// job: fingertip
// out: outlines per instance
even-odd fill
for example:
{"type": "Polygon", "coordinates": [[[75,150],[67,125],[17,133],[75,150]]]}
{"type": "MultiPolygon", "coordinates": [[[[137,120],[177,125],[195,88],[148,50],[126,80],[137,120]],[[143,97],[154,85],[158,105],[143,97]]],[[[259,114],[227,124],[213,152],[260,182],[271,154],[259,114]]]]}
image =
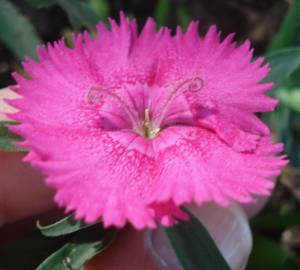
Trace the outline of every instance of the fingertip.
{"type": "Polygon", "coordinates": [[[26,153],[16,152],[10,152],[0,151],[0,172],[1,170],[0,179],[0,221],[2,224],[12,223],[25,218],[45,212],[55,207],[53,200],[53,190],[46,186],[41,175],[27,163],[22,162],[22,159],[26,153]]]}
{"type": "Polygon", "coordinates": [[[159,270],[161,269],[154,258],[150,253],[145,244],[145,231],[137,231],[132,228],[127,227],[118,233],[117,237],[111,245],[104,251],[97,256],[86,265],[85,270],[95,270],[102,269],[111,270],[115,269],[130,270],[134,269],[153,270],[159,270]]]}

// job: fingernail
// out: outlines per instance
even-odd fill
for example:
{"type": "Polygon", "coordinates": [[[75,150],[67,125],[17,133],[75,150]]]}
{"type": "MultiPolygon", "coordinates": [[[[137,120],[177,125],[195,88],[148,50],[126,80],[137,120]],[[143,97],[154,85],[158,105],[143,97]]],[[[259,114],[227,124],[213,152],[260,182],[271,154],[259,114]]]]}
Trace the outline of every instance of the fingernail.
{"type": "Polygon", "coordinates": [[[182,270],[182,268],[178,260],[168,239],[163,228],[159,228],[155,230],[148,230],[145,235],[145,240],[146,248],[153,258],[157,263],[162,270],[182,270]]]}
{"type": "MultiPolygon", "coordinates": [[[[234,206],[230,208],[224,208],[212,203],[207,203],[200,207],[196,206],[189,207],[189,209],[202,223],[207,229],[224,258],[232,270],[243,270],[246,266],[252,246],[252,237],[248,221],[246,216],[242,209],[238,206],[234,206]]],[[[182,270],[182,268],[165,233],[163,228],[151,231],[147,231],[145,238],[146,247],[150,253],[157,262],[162,270],[182,270]]]]}
{"type": "Polygon", "coordinates": [[[252,236],[247,217],[242,208],[237,205],[233,205],[230,207],[222,207],[213,203],[207,203],[199,207],[192,205],[189,209],[203,224],[211,235],[224,258],[232,270],[241,270],[245,269],[252,247],[252,236]]]}

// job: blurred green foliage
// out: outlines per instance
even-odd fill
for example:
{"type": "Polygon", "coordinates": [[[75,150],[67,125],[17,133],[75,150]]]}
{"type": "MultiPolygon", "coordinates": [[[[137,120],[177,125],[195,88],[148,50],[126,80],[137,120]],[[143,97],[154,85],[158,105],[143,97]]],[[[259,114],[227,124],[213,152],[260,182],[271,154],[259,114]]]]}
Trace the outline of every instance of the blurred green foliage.
{"type": "Polygon", "coordinates": [[[254,248],[251,255],[249,262],[251,269],[262,270],[299,270],[299,264],[293,260],[286,251],[285,251],[274,241],[270,240],[270,239],[259,234],[255,234],[253,240],[254,244],[254,248]]]}
{"type": "Polygon", "coordinates": [[[94,30],[95,26],[99,20],[103,20],[107,18],[109,10],[108,2],[105,0],[89,0],[88,2],[84,1],[76,0],[27,0],[30,4],[38,8],[41,7],[49,7],[53,5],[57,5],[61,7],[67,14],[71,23],[75,30],[80,30],[81,27],[85,26],[90,30],[94,30]]]}
{"type": "Polygon", "coordinates": [[[17,147],[14,143],[19,141],[21,140],[19,136],[16,135],[9,131],[9,130],[7,127],[7,125],[13,125],[14,123],[6,121],[1,121],[0,124],[0,149],[2,149],[6,151],[10,151],[14,152],[19,151],[27,151],[27,149],[19,147],[17,147]]]}
{"type": "Polygon", "coordinates": [[[35,30],[34,27],[27,18],[22,15],[13,4],[8,1],[4,0],[0,0],[0,38],[12,51],[19,59],[23,59],[25,55],[26,56],[36,57],[35,49],[37,45],[41,43],[41,40],[35,30]]]}
{"type": "MultiPolygon", "coordinates": [[[[275,87],[270,94],[281,101],[273,113],[268,113],[263,116],[264,119],[270,126],[277,141],[282,141],[285,145],[285,151],[288,155],[290,162],[290,166],[296,169],[300,168],[300,45],[299,41],[300,23],[300,0],[294,0],[277,34],[274,38],[269,47],[267,54],[267,59],[270,63],[272,70],[266,81],[271,81],[275,83],[275,87]]],[[[252,221],[252,227],[254,231],[254,246],[249,263],[249,268],[257,270],[292,270],[300,269],[299,258],[292,254],[290,249],[284,248],[280,242],[284,232],[291,232],[291,228],[296,228],[300,226],[299,213],[299,196],[294,199],[290,197],[284,205],[282,202],[276,202],[277,208],[271,205],[259,216],[252,221]],[[287,213],[283,212],[284,207],[288,209],[287,213]]],[[[299,181],[299,176],[293,177],[286,180],[293,185],[297,185],[291,182],[299,181]]]]}
{"type": "Polygon", "coordinates": [[[298,32],[299,34],[300,22],[300,0],[293,0],[289,10],[283,22],[279,31],[272,41],[269,47],[269,53],[290,46],[294,43],[297,37],[296,37],[298,32]]]}

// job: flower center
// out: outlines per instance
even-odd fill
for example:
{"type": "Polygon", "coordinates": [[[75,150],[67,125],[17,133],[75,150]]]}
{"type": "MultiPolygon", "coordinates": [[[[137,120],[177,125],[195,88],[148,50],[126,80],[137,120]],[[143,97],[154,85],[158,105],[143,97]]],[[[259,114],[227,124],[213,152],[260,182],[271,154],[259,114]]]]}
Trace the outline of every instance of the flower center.
{"type": "Polygon", "coordinates": [[[195,100],[204,83],[200,77],[192,77],[181,82],[174,86],[173,85],[161,87],[156,86],[123,84],[121,88],[104,88],[100,86],[94,86],[90,88],[85,97],[87,103],[95,109],[97,116],[95,120],[96,125],[107,131],[112,131],[121,130],[132,131],[148,139],[154,139],[164,129],[170,126],[180,124],[191,125],[190,106],[187,102],[187,98],[184,94],[189,95],[189,98],[195,100]]]}
{"type": "Polygon", "coordinates": [[[142,131],[143,136],[150,139],[155,138],[158,134],[160,130],[160,128],[154,128],[150,118],[150,113],[148,108],[147,107],[144,111],[144,118],[141,125],[142,131]]]}

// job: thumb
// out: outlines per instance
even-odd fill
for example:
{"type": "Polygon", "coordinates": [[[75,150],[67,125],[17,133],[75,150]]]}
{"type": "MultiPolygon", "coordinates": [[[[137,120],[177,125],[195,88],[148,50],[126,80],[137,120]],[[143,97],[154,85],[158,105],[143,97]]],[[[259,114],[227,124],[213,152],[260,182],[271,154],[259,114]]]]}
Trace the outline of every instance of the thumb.
{"type": "MultiPolygon", "coordinates": [[[[42,180],[42,176],[27,164],[26,164],[21,161],[25,154],[18,152],[6,152],[0,150],[0,226],[9,223],[14,222],[27,217],[38,214],[51,209],[54,206],[52,202],[52,191],[46,187],[42,180]]],[[[19,96],[8,88],[4,89],[0,90],[0,121],[9,121],[5,114],[15,112],[16,110],[4,102],[4,99],[15,99],[19,96]]]]}
{"type": "Polygon", "coordinates": [[[110,270],[120,270],[118,269],[127,270],[137,269],[150,270],[160,270],[161,268],[154,257],[151,252],[147,247],[145,243],[145,232],[141,231],[137,231],[131,228],[126,228],[119,233],[116,239],[108,249],[103,252],[93,259],[85,268],[85,270],[97,270],[101,269],[110,270]]]}
{"type": "Polygon", "coordinates": [[[49,210],[54,207],[54,203],[52,201],[53,194],[52,190],[47,187],[43,181],[41,175],[27,164],[23,163],[21,160],[25,153],[8,152],[0,151],[0,225],[3,225],[7,223],[11,223],[28,217],[42,213],[49,210]]]}

